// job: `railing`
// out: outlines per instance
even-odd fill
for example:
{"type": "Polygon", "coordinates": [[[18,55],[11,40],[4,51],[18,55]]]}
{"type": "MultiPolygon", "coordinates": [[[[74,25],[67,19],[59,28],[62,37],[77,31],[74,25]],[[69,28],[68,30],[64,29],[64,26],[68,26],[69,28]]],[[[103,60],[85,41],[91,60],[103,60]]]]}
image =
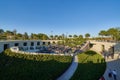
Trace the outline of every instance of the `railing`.
{"type": "Polygon", "coordinates": [[[45,55],[54,55],[67,56],[73,56],[73,54],[66,54],[58,53],[60,54],[52,53],[42,53],[30,52],[23,51],[19,51],[18,47],[12,47],[9,49],[13,52],[23,54],[27,54],[40,55],[38,54],[45,55]]]}
{"type": "Polygon", "coordinates": [[[90,49],[90,42],[88,41],[85,45],[80,48],[82,49],[80,50],[85,51],[90,49]]]}

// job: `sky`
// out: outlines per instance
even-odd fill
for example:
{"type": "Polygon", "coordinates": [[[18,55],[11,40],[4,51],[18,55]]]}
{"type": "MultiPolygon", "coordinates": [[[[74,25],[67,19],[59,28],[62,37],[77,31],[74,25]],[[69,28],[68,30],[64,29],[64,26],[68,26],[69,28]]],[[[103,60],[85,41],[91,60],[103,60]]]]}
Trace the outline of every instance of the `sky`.
{"type": "Polygon", "coordinates": [[[18,33],[22,33],[27,32],[28,34],[35,33],[44,33],[48,35],[62,35],[60,34],[73,35],[75,34],[80,35],[84,35],[88,32],[91,36],[92,37],[98,36],[98,33],[102,30],[106,30],[113,27],[120,27],[120,0],[0,0],[0,29],[8,30],[12,30],[16,29],[18,33]]]}

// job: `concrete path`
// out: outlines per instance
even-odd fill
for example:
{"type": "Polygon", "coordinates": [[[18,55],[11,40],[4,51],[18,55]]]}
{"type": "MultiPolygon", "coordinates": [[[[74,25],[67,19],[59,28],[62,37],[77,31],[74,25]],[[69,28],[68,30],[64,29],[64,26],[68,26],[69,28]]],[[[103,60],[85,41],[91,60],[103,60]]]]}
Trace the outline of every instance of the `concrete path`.
{"type": "MultiPolygon", "coordinates": [[[[72,63],[68,69],[67,68],[66,72],[61,75],[57,80],[70,80],[71,76],[72,77],[78,66],[78,60],[77,53],[75,53],[73,57],[73,59],[72,63]]],[[[89,48],[89,40],[85,45],[81,47],[81,51],[85,51],[85,50],[89,48]]],[[[81,53],[82,53],[83,52],[81,52],[81,53]]]]}
{"type": "MultiPolygon", "coordinates": [[[[106,80],[114,80],[113,76],[112,78],[110,78],[108,77],[108,73],[110,69],[112,70],[116,70],[117,74],[117,80],[120,80],[120,59],[118,59],[118,54],[116,54],[115,53],[114,58],[113,60],[110,56],[108,59],[106,57],[106,62],[107,64],[105,72],[103,75],[105,79],[106,80]]],[[[93,50],[99,53],[100,53],[97,49],[93,48],[90,49],[93,50]]]]}
{"type": "Polygon", "coordinates": [[[107,64],[107,66],[106,70],[104,74],[105,80],[114,80],[113,76],[112,78],[110,78],[108,77],[108,73],[110,69],[112,70],[116,70],[117,74],[117,80],[120,80],[120,59],[114,58],[116,59],[110,59],[112,58],[106,60],[107,64]]]}
{"type": "Polygon", "coordinates": [[[74,56],[72,63],[68,69],[67,68],[66,72],[61,75],[57,80],[69,80],[73,75],[77,68],[78,64],[78,60],[77,56],[78,55],[74,56]]]}

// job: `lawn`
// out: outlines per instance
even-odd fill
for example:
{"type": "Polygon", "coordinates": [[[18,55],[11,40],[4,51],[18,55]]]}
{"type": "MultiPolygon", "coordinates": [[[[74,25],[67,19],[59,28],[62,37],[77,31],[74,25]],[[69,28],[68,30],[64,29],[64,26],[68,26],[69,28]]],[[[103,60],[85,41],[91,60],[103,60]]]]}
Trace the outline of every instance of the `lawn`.
{"type": "Polygon", "coordinates": [[[99,80],[99,78],[103,75],[106,68],[106,63],[104,59],[103,60],[102,56],[93,51],[89,51],[82,53],[78,55],[78,61],[79,59],[78,67],[75,73],[71,79],[72,80],[99,80]]]}
{"type": "Polygon", "coordinates": [[[0,54],[0,80],[54,80],[58,77],[68,68],[72,61],[72,57],[70,56],[61,56],[45,55],[32,55],[24,54],[14,53],[9,50],[6,50],[6,51],[0,54]]]}

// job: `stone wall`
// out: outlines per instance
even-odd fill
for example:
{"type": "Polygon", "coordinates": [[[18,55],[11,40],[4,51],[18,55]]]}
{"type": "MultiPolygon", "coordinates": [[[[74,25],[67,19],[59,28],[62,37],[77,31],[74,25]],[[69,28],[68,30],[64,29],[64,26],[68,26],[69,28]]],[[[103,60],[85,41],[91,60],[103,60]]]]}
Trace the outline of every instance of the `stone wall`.
{"type": "Polygon", "coordinates": [[[105,42],[91,41],[89,42],[93,44],[93,45],[92,49],[98,52],[102,52],[102,45],[104,45],[104,48],[106,52],[109,52],[109,50],[113,45],[114,47],[114,52],[115,54],[120,53],[120,43],[117,43],[105,42]]]}

